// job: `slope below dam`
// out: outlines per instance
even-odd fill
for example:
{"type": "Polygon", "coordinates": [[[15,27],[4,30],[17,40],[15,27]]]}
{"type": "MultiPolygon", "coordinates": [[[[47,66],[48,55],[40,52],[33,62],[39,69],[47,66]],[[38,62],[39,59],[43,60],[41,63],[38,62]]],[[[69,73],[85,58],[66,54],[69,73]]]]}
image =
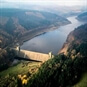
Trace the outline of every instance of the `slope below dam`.
{"type": "Polygon", "coordinates": [[[64,26],[61,26],[61,27],[57,29],[43,34],[33,38],[32,39],[25,42],[23,44],[21,47],[21,49],[32,51],[36,52],[47,53],[52,52],[54,55],[58,53],[58,52],[62,47],[64,43],[65,42],[67,37],[69,33],[79,26],[83,24],[84,24],[84,23],[77,20],[76,17],[78,16],[74,16],[66,18],[72,23],[64,26]]]}

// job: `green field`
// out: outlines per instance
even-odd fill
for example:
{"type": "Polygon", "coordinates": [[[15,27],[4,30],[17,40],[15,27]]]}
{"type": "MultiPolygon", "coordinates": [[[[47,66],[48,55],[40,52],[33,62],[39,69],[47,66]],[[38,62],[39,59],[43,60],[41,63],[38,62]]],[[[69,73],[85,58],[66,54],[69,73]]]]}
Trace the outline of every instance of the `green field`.
{"type": "Polygon", "coordinates": [[[25,61],[21,61],[19,62],[13,66],[12,66],[6,70],[5,70],[1,72],[0,73],[0,87],[20,87],[20,84],[23,85],[22,82],[24,80],[28,81],[32,76],[35,72],[36,74],[36,72],[40,66],[41,64],[41,62],[33,62],[25,61]],[[19,81],[18,79],[20,79],[18,76],[21,75],[21,79],[22,78],[23,78],[20,82],[19,81]],[[26,75],[26,78],[24,78],[22,77],[25,75],[26,75]]]}
{"type": "Polygon", "coordinates": [[[73,87],[87,87],[87,72],[83,74],[81,80],[73,87]]]}
{"type": "Polygon", "coordinates": [[[19,62],[21,63],[16,64],[16,65],[9,68],[8,69],[1,72],[0,71],[0,76],[2,77],[6,77],[4,76],[8,75],[14,76],[20,74],[25,74],[29,72],[30,70],[38,68],[40,63],[38,62],[32,62],[24,61],[19,62]]]}

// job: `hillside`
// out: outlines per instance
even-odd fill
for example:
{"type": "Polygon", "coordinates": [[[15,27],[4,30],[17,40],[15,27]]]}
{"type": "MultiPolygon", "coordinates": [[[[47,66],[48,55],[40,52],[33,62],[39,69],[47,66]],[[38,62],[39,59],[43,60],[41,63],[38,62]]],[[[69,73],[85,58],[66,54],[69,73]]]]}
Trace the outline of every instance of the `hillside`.
{"type": "MultiPolygon", "coordinates": [[[[67,57],[63,55],[60,55],[56,56],[52,59],[49,60],[44,64],[42,66],[39,70],[34,76],[33,74],[33,77],[29,80],[28,85],[24,86],[27,87],[71,87],[75,84],[79,82],[82,75],[86,70],[87,62],[87,58],[75,58],[73,61],[72,59],[67,57]]],[[[86,87],[87,86],[87,85],[85,82],[84,86],[85,84],[86,86],[83,87],[86,87]]]]}
{"type": "Polygon", "coordinates": [[[77,56],[86,56],[87,58],[87,48],[86,50],[87,46],[87,37],[86,39],[87,35],[87,24],[80,26],[73,31],[69,34],[67,39],[64,45],[63,46],[63,47],[60,51],[59,53],[63,53],[68,56],[73,58],[77,56]]]}
{"type": "MultiPolygon", "coordinates": [[[[21,87],[76,87],[80,86],[87,87],[86,81],[87,73],[87,37],[87,24],[83,24],[85,25],[80,26],[70,33],[68,37],[66,42],[61,50],[60,54],[59,54],[53,58],[49,59],[48,61],[44,63],[40,63],[40,66],[39,63],[22,62],[19,62],[19,64],[17,64],[11,67],[4,71],[0,72],[0,82],[1,82],[0,86],[13,87],[16,85],[16,86],[21,87]],[[67,49],[63,52],[62,50],[63,50],[66,45],[67,49]],[[39,67],[39,71],[38,69],[39,67]]],[[[12,57],[14,54],[12,53],[7,56],[9,57],[8,58],[12,57]]],[[[6,68],[7,64],[6,66],[4,66],[2,66],[6,68]]],[[[10,53],[10,50],[8,50],[9,52],[10,53]]],[[[2,62],[0,63],[3,65],[2,62]]]]}
{"type": "MultiPolygon", "coordinates": [[[[6,51],[6,48],[11,46],[15,46],[16,43],[20,43],[20,44],[24,42],[22,41],[25,41],[34,37],[45,32],[47,32],[53,29],[55,29],[60,26],[63,25],[70,23],[68,20],[55,14],[54,14],[47,12],[36,11],[30,10],[13,9],[10,9],[0,8],[0,61],[4,61],[4,64],[3,62],[0,64],[0,68],[7,64],[9,61],[8,55],[7,58],[5,53],[9,54],[10,53],[6,51]],[[7,61],[4,60],[6,59],[7,61]]],[[[13,60],[13,57],[12,58],[13,60]]]]}
{"type": "Polygon", "coordinates": [[[46,12],[37,11],[31,10],[26,10],[16,9],[12,9],[0,8],[0,71],[4,71],[3,70],[8,68],[11,64],[13,60],[15,55],[14,56],[14,52],[12,52],[6,48],[15,46],[16,43],[20,43],[20,44],[24,42],[22,41],[25,41],[34,37],[45,32],[47,32],[54,29],[58,28],[60,26],[70,23],[68,20],[62,17],[52,13],[46,12]]]}
{"type": "Polygon", "coordinates": [[[83,13],[79,15],[78,15],[77,19],[80,21],[82,21],[87,22],[87,12],[85,12],[83,13]]]}
{"type": "Polygon", "coordinates": [[[47,31],[51,29],[50,28],[54,27],[58,27],[62,25],[64,25],[70,23],[68,20],[62,17],[55,14],[54,14],[47,12],[36,11],[28,10],[12,9],[6,9],[2,8],[4,9],[0,9],[0,32],[1,30],[0,35],[0,48],[4,48],[4,47],[9,45],[7,44],[11,44],[10,43],[19,41],[18,39],[18,38],[22,39],[20,41],[25,40],[25,38],[29,39],[33,37],[34,37],[34,36],[47,31]]]}
{"type": "Polygon", "coordinates": [[[82,25],[77,28],[69,34],[65,43],[63,47],[60,51],[59,54],[50,59],[46,62],[45,63],[37,62],[21,61],[17,63],[10,67],[8,66],[13,63],[12,62],[14,59],[15,54],[13,50],[7,49],[8,50],[2,49],[4,48],[23,39],[23,41],[27,39],[25,38],[31,38],[33,34],[36,35],[47,31],[51,28],[56,27],[69,23],[69,21],[55,14],[50,13],[46,12],[32,11],[12,9],[5,10],[5,9],[2,11],[3,17],[1,15],[0,30],[0,44],[1,52],[3,50],[2,54],[0,54],[0,87],[42,87],[76,87],[80,86],[87,87],[86,81],[87,73],[87,24],[82,25]],[[44,21],[44,22],[41,21],[45,20],[44,21]],[[38,16],[39,14],[39,18],[38,16]],[[29,16],[29,20],[28,18],[29,16]],[[33,21],[33,25],[32,23],[33,21]]]}
{"type": "Polygon", "coordinates": [[[87,73],[87,45],[87,24],[86,24],[84,25],[83,25],[79,27],[70,33],[65,44],[64,45],[60,53],[61,54],[59,54],[53,58],[44,63],[37,73],[30,79],[28,85],[25,86],[28,87],[35,87],[33,86],[38,87],[76,87],[80,86],[83,87],[87,87],[87,84],[84,82],[86,82],[84,76],[86,76],[87,77],[85,73],[87,73]],[[83,86],[81,85],[84,84],[83,86]],[[63,50],[64,49],[66,50],[63,50]]]}

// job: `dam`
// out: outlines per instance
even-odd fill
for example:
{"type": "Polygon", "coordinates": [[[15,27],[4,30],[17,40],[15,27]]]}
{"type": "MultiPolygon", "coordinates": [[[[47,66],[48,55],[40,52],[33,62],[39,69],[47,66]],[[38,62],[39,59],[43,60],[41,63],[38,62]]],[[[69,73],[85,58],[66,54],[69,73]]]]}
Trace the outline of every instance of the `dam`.
{"type": "Polygon", "coordinates": [[[21,49],[20,48],[18,45],[15,49],[14,47],[13,49],[15,52],[17,57],[19,57],[23,59],[24,58],[25,59],[34,60],[32,61],[37,61],[44,62],[52,58],[53,58],[52,52],[49,52],[48,54],[37,52],[30,51],[21,49]]]}

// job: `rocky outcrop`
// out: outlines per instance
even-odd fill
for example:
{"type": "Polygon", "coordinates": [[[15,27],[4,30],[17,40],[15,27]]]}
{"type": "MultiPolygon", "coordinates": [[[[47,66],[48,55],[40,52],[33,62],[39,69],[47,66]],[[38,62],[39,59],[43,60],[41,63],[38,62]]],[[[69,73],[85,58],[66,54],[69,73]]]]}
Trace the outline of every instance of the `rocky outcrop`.
{"type": "Polygon", "coordinates": [[[68,35],[66,42],[64,44],[61,50],[60,50],[59,54],[62,53],[71,57],[73,55],[73,56],[76,56],[80,54],[80,56],[83,55],[82,53],[86,53],[86,52],[84,52],[84,51],[86,51],[86,44],[87,44],[87,24],[84,24],[84,25],[78,27],[78,28],[77,28],[68,35]],[[83,52],[82,51],[83,50],[83,52]],[[81,51],[81,52],[80,51],[81,51]],[[74,54],[74,55],[73,54],[74,54]]]}

